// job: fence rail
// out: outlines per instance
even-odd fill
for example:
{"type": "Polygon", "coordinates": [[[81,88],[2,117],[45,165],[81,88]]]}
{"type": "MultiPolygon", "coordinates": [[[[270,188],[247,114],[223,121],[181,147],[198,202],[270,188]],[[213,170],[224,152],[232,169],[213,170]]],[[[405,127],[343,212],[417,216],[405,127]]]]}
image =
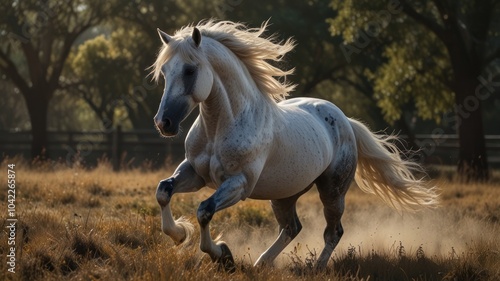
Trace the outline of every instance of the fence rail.
{"type": "MultiPolygon", "coordinates": [[[[85,132],[71,131],[60,132],[48,131],[48,145],[47,149],[51,158],[60,159],[71,164],[76,160],[93,167],[103,155],[111,160],[115,169],[119,169],[125,162],[129,165],[138,165],[146,160],[153,164],[163,164],[167,160],[173,163],[179,162],[184,156],[184,145],[185,133],[174,138],[161,138],[155,130],[142,130],[122,131],[119,127],[108,131],[89,131],[85,132]]],[[[430,135],[420,134],[415,136],[415,142],[420,148],[418,154],[423,162],[433,164],[441,164],[452,165],[457,163],[459,143],[456,135],[430,135]]],[[[31,142],[31,133],[27,131],[12,132],[0,131],[0,156],[7,156],[22,155],[29,158],[31,142]]],[[[485,135],[489,163],[493,166],[500,167],[500,135],[485,135]]]]}
{"type": "MultiPolygon", "coordinates": [[[[114,129],[106,131],[87,131],[83,132],[75,131],[49,131],[47,136],[48,138],[48,144],[47,151],[52,159],[58,159],[66,162],[70,165],[77,161],[88,166],[93,166],[97,164],[98,160],[104,157],[108,158],[112,162],[114,169],[118,170],[121,165],[138,165],[147,160],[154,164],[162,164],[166,161],[175,162],[182,160],[184,153],[184,134],[173,138],[161,138],[156,130],[144,130],[122,131],[119,127],[114,129]]],[[[0,132],[0,155],[5,156],[10,156],[21,155],[26,157],[30,157],[31,139],[32,141],[31,132],[22,131],[18,132],[6,132],[0,132]]]]}

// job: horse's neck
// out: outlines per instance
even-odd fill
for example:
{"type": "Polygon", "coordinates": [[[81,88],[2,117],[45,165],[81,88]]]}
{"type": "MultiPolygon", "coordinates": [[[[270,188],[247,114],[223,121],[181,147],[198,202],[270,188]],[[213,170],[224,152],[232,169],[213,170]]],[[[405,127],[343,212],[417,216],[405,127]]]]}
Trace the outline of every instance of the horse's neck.
{"type": "Polygon", "coordinates": [[[241,62],[237,61],[223,66],[219,65],[219,69],[214,69],[214,81],[212,90],[209,96],[200,106],[200,115],[206,132],[209,137],[215,137],[216,134],[224,130],[243,116],[245,111],[256,111],[257,108],[259,113],[259,117],[264,118],[273,113],[273,107],[277,106],[272,103],[264,96],[259,91],[248,72],[241,62]]]}

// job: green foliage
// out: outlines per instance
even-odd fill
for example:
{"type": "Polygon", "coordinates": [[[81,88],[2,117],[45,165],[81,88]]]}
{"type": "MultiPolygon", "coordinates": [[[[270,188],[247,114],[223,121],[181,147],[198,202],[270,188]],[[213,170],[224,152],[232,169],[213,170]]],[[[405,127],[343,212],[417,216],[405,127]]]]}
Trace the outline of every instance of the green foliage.
{"type": "Polygon", "coordinates": [[[479,6],[470,1],[460,1],[438,4],[434,1],[421,0],[411,2],[394,0],[390,1],[350,1],[332,0],[331,7],[338,12],[336,16],[327,20],[330,25],[330,31],[333,36],[340,36],[343,40],[344,54],[350,59],[355,56],[378,61],[375,65],[368,65],[360,60],[354,62],[365,67],[364,73],[372,84],[377,105],[382,109],[385,121],[393,123],[401,118],[405,105],[413,104],[419,117],[423,119],[432,119],[439,123],[444,113],[449,112],[455,100],[454,70],[446,40],[439,31],[451,33],[455,24],[460,24],[464,32],[452,36],[462,36],[470,55],[467,59],[476,60],[478,65],[486,65],[489,61],[483,61],[487,53],[494,52],[496,44],[492,39],[499,34],[492,19],[499,10],[492,1],[485,1],[479,6]],[[457,22],[453,22],[448,19],[453,16],[457,22]],[[446,10],[451,10],[451,14],[446,14],[446,10]],[[490,4],[491,9],[484,8],[490,4]]]}
{"type": "Polygon", "coordinates": [[[69,69],[78,80],[79,84],[77,88],[82,97],[90,106],[104,123],[108,122],[112,123],[116,116],[124,115],[124,109],[119,107],[123,105],[123,100],[130,92],[130,81],[132,81],[135,73],[134,68],[130,63],[132,55],[126,48],[119,48],[114,39],[119,37],[111,35],[111,39],[106,39],[104,35],[100,35],[86,42],[78,47],[77,51],[69,60],[69,69]]]}
{"type": "Polygon", "coordinates": [[[379,56],[379,63],[373,68],[366,67],[364,73],[373,85],[374,97],[377,101],[377,105],[381,108],[386,121],[393,123],[401,118],[404,106],[409,103],[414,103],[419,117],[439,121],[443,113],[449,109],[453,101],[453,94],[446,85],[450,74],[445,48],[435,37],[422,27],[415,24],[403,14],[401,5],[397,0],[386,3],[374,1],[339,1],[333,0],[332,7],[338,11],[337,17],[328,20],[332,35],[340,35],[344,40],[344,44],[362,52],[366,56],[379,56]],[[369,44],[377,44],[381,45],[382,58],[379,53],[370,53],[369,44]],[[367,40],[368,44],[364,50],[361,42],[367,40]]]}
{"type": "MultiPolygon", "coordinates": [[[[443,113],[449,111],[454,101],[454,94],[444,82],[449,74],[449,63],[444,56],[437,55],[439,51],[428,53],[433,49],[433,45],[436,39],[431,36],[421,36],[420,40],[416,38],[412,38],[405,43],[395,42],[387,46],[384,52],[384,57],[388,60],[374,72],[367,70],[367,75],[374,85],[375,98],[387,121],[392,123],[400,119],[405,104],[413,102],[419,116],[424,119],[433,119],[439,123],[443,113]]],[[[407,36],[414,37],[415,33],[407,36]]]]}
{"type": "Polygon", "coordinates": [[[74,69],[76,74],[86,77],[89,80],[98,82],[105,79],[102,74],[113,72],[120,69],[123,69],[131,55],[126,49],[119,50],[113,46],[112,41],[106,39],[104,35],[101,35],[91,40],[87,41],[78,48],[78,51],[75,57],[71,63],[74,69]]]}
{"type": "MultiPolygon", "coordinates": [[[[343,41],[345,43],[352,43],[358,37],[360,30],[365,30],[369,27],[368,23],[377,17],[377,11],[384,10],[385,6],[383,1],[357,1],[349,0],[345,1],[339,0],[333,0],[331,3],[331,8],[335,11],[337,11],[337,15],[333,18],[327,19],[327,21],[330,25],[330,31],[332,35],[342,35],[343,41]]],[[[387,26],[388,22],[384,20],[383,22],[384,26],[387,26]]]]}

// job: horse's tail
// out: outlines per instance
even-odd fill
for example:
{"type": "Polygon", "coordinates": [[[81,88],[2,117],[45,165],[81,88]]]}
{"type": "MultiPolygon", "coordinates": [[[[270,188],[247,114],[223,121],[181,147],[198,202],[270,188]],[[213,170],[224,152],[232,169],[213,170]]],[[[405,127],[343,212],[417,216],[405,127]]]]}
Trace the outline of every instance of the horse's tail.
{"type": "Polygon", "coordinates": [[[401,159],[401,152],[393,142],[397,137],[393,135],[379,135],[372,133],[363,123],[349,118],[356,140],[358,155],[358,162],[355,180],[360,189],[365,192],[375,194],[388,204],[398,210],[405,210],[414,211],[423,207],[435,207],[438,203],[438,196],[435,185],[430,187],[422,178],[418,178],[413,174],[422,172],[421,166],[417,163],[401,159]]]}

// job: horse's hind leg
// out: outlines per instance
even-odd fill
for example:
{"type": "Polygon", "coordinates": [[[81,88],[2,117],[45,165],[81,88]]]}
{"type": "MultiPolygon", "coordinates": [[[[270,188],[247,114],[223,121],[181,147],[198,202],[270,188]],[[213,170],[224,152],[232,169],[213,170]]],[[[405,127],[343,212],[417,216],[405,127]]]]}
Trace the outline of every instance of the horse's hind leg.
{"type": "Polygon", "coordinates": [[[331,173],[325,172],[316,182],[320,197],[324,207],[324,214],[327,224],[324,233],[325,246],[320,255],[317,261],[317,269],[321,270],[325,269],[332,253],[342,237],[344,231],[341,223],[341,219],[344,209],[344,203],[345,195],[353,178],[354,170],[353,168],[352,171],[347,172],[347,175],[336,172],[331,173]]]}
{"type": "Polygon", "coordinates": [[[301,231],[302,227],[296,212],[296,205],[297,199],[311,188],[312,184],[310,186],[300,193],[288,198],[276,200],[271,200],[271,205],[274,213],[279,225],[279,236],[275,241],[259,258],[254,265],[256,266],[267,264],[271,264],[273,261],[284,249],[298,234],[301,231]]]}

